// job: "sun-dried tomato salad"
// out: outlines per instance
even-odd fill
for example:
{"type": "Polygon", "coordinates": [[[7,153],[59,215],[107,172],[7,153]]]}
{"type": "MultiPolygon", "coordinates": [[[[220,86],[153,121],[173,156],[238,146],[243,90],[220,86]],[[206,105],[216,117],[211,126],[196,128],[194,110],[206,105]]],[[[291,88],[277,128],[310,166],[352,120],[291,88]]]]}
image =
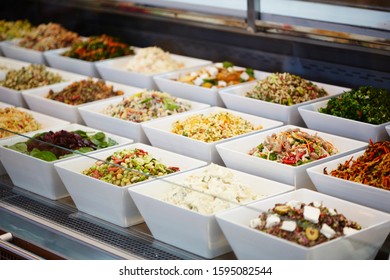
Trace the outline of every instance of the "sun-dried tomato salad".
{"type": "Polygon", "coordinates": [[[111,104],[102,112],[113,117],[138,123],[175,114],[178,113],[185,112],[191,109],[191,103],[181,102],[176,98],[167,93],[158,91],[151,90],[149,91],[144,91],[128,97],[123,98],[118,104],[111,104]]]}
{"type": "Polygon", "coordinates": [[[321,202],[314,201],[307,204],[299,201],[292,200],[286,203],[277,204],[266,212],[261,213],[258,218],[252,219],[249,224],[250,227],[307,247],[311,247],[342,236],[352,234],[362,229],[362,228],[357,222],[349,220],[335,209],[325,207],[321,202]]]}
{"type": "Polygon", "coordinates": [[[249,155],[251,155],[278,162],[294,166],[298,166],[307,163],[336,154],[338,151],[336,147],[330,142],[323,139],[316,134],[312,135],[297,128],[293,129],[288,129],[278,134],[273,133],[272,135],[267,136],[263,143],[260,144],[249,151],[249,155]]]}

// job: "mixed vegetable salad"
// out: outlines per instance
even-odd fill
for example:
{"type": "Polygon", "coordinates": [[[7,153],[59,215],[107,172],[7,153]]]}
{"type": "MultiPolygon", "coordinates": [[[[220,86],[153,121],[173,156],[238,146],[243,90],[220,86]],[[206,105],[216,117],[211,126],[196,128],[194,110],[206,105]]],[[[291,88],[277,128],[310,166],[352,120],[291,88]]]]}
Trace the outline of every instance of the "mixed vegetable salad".
{"type": "Polygon", "coordinates": [[[179,167],[168,167],[144,150],[135,148],[136,149],[126,149],[115,152],[104,161],[98,161],[88,169],[81,172],[85,175],[110,183],[119,186],[125,186],[143,181],[155,176],[161,176],[173,173],[179,171],[179,167]]]}
{"type": "Polygon", "coordinates": [[[302,131],[298,128],[289,129],[278,134],[273,133],[272,135],[267,136],[265,140],[257,146],[250,150],[248,154],[258,157],[294,166],[298,166],[307,163],[336,154],[338,151],[336,147],[330,142],[323,139],[317,135],[310,135],[309,133],[302,131]]]}

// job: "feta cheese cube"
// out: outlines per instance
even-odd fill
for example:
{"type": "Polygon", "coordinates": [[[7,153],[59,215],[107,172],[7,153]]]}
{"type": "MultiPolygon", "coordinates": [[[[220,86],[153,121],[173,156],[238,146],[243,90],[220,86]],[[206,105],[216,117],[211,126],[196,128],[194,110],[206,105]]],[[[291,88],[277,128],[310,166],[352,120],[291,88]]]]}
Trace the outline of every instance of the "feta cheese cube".
{"type": "Polygon", "coordinates": [[[336,213],[335,209],[331,208],[328,208],[329,214],[332,216],[337,215],[337,211],[336,213]]]}
{"type": "Polygon", "coordinates": [[[223,68],[223,63],[219,62],[214,64],[215,66],[215,67],[219,68],[223,68]]]}
{"type": "Polygon", "coordinates": [[[288,202],[287,205],[296,210],[297,210],[301,209],[302,203],[296,200],[292,200],[288,202]]]}
{"type": "Polygon", "coordinates": [[[281,227],[281,229],[287,231],[291,232],[295,230],[296,228],[296,222],[294,221],[283,221],[281,227]]]}
{"type": "Polygon", "coordinates": [[[235,71],[233,67],[228,67],[227,70],[229,73],[233,73],[235,71]]]}
{"type": "Polygon", "coordinates": [[[199,77],[203,79],[207,79],[211,77],[206,73],[204,73],[199,76],[199,77]]]}
{"type": "Polygon", "coordinates": [[[224,81],[218,81],[218,86],[221,87],[226,87],[227,85],[228,84],[224,81]]]}
{"type": "Polygon", "coordinates": [[[344,227],[343,229],[343,233],[346,235],[348,235],[358,232],[358,230],[348,227],[344,227]]]}
{"type": "Polygon", "coordinates": [[[198,74],[197,72],[191,72],[190,75],[191,77],[195,77],[199,75],[198,74]]]}
{"type": "Polygon", "coordinates": [[[320,214],[320,209],[319,209],[315,207],[309,206],[305,206],[304,209],[304,218],[309,221],[313,223],[318,223],[318,219],[320,214]]]}
{"type": "Polygon", "coordinates": [[[280,219],[278,215],[272,214],[273,215],[268,215],[267,219],[266,220],[266,228],[269,228],[280,223],[280,219]]]}
{"type": "Polygon", "coordinates": [[[205,69],[209,72],[210,76],[216,76],[218,73],[218,69],[215,67],[208,67],[205,69]]]}
{"type": "Polygon", "coordinates": [[[204,82],[202,78],[200,77],[197,78],[193,81],[194,85],[199,86],[203,84],[204,82]]]}
{"type": "Polygon", "coordinates": [[[321,229],[320,232],[321,233],[327,237],[329,239],[333,237],[336,233],[331,227],[326,224],[323,224],[321,229]]]}
{"type": "Polygon", "coordinates": [[[261,219],[259,218],[254,218],[256,219],[251,219],[250,222],[249,226],[252,228],[255,228],[261,224],[261,219]]]}
{"type": "Polygon", "coordinates": [[[241,79],[245,81],[249,80],[250,76],[245,72],[242,72],[240,76],[241,79]]]}

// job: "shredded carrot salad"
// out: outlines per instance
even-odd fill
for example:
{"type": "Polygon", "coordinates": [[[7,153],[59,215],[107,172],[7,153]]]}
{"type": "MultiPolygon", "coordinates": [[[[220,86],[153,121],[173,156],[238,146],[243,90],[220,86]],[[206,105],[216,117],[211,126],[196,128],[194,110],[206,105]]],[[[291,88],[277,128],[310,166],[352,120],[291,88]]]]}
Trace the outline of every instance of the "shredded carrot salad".
{"type": "MultiPolygon", "coordinates": [[[[390,141],[381,141],[374,143],[370,140],[370,144],[363,154],[355,160],[352,158],[344,163],[339,165],[336,170],[333,170],[328,174],[336,177],[356,182],[387,190],[390,190],[390,141]]],[[[325,168],[323,173],[328,175],[326,168],[325,168]]]]}
{"type": "Polygon", "coordinates": [[[15,134],[2,129],[6,129],[13,132],[19,133],[23,133],[40,129],[41,125],[37,122],[31,114],[13,107],[7,107],[5,108],[0,108],[0,138],[6,138],[4,137],[14,136],[15,134]]]}

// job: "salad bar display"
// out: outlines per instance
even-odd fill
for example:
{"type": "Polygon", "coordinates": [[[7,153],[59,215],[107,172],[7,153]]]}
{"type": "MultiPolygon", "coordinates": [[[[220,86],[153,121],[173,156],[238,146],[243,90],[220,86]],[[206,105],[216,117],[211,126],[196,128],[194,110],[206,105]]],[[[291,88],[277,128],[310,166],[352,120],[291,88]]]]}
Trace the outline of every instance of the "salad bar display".
{"type": "MultiPolygon", "coordinates": [[[[146,32],[139,47],[119,38],[119,33],[83,36],[57,23],[50,22],[34,25],[27,20],[10,21],[0,20],[0,40],[17,42],[17,46],[42,53],[43,63],[33,63],[16,69],[7,64],[0,68],[0,97],[6,91],[19,92],[25,108],[0,106],[0,227],[12,228],[19,217],[30,225],[44,227],[67,239],[76,253],[63,252],[65,258],[85,258],[75,244],[80,243],[102,253],[102,259],[259,259],[268,257],[278,259],[360,259],[389,258],[390,214],[386,207],[373,207],[372,191],[366,193],[367,204],[356,200],[350,185],[331,194],[316,186],[310,172],[318,166],[342,159],[337,168],[321,167],[320,176],[342,179],[336,183],[344,187],[345,181],[362,184],[387,194],[390,190],[390,135],[384,135],[385,126],[390,127],[390,91],[370,84],[354,87],[347,83],[322,84],[312,75],[300,75],[299,67],[272,61],[282,59],[277,56],[248,65],[242,64],[234,52],[242,52],[241,48],[227,45],[224,53],[206,47],[203,58],[186,53],[203,47],[193,44],[172,46],[173,39],[150,42],[157,35],[146,32]],[[330,128],[339,126],[337,119],[373,125],[382,139],[365,141],[357,137],[341,135],[321,128],[312,130],[303,110],[330,117],[320,125],[330,128]],[[34,106],[49,116],[64,120],[74,114],[72,125],[54,124],[48,128],[27,111],[34,106]],[[47,71],[48,62],[54,55],[66,60],[68,72],[47,71]],[[95,70],[66,81],[60,72],[74,74],[81,63],[97,66],[95,70]],[[97,78],[111,71],[121,82],[97,78]],[[112,69],[120,69],[135,78],[130,79],[112,69]],[[139,82],[146,77],[150,86],[141,87],[139,82]],[[229,109],[228,102],[235,103],[234,109],[229,109]]],[[[110,30],[110,19],[106,19],[102,32],[110,30]]],[[[373,133],[368,130],[360,133],[376,139],[373,133]]],[[[29,61],[20,57],[17,61],[29,61]]]]}

